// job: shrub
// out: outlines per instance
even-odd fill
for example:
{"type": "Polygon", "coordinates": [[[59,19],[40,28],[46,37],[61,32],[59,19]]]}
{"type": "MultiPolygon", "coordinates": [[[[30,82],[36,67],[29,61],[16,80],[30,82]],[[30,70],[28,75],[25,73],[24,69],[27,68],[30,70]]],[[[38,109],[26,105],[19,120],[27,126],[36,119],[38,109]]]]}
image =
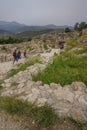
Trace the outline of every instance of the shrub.
{"type": "Polygon", "coordinates": [[[53,108],[50,106],[46,104],[45,105],[38,108],[36,108],[38,109],[34,111],[34,119],[36,123],[44,127],[48,127],[54,125],[57,121],[57,117],[55,113],[53,108]]]}
{"type": "Polygon", "coordinates": [[[76,120],[71,117],[65,117],[65,119],[63,119],[67,122],[72,123],[76,126],[77,129],[76,130],[78,129],[83,130],[87,130],[87,123],[82,123],[77,120],[76,120]]]}
{"type": "Polygon", "coordinates": [[[14,98],[13,96],[13,98],[7,97],[3,97],[1,98],[0,99],[0,109],[7,111],[8,113],[20,115],[26,115],[31,113],[31,108],[32,110],[33,104],[31,103],[25,102],[14,98]]]}
{"type": "Polygon", "coordinates": [[[48,47],[45,43],[44,45],[44,49],[47,50],[48,48],[48,47]]]}
{"type": "Polygon", "coordinates": [[[65,27],[65,31],[66,33],[71,32],[71,29],[67,27],[66,29],[65,27]]]}
{"type": "Polygon", "coordinates": [[[28,38],[28,41],[31,41],[32,39],[33,38],[28,38]]]}
{"type": "Polygon", "coordinates": [[[77,44],[77,38],[73,38],[75,39],[71,39],[67,41],[67,46],[68,44],[71,48],[76,46],[77,44]]]}

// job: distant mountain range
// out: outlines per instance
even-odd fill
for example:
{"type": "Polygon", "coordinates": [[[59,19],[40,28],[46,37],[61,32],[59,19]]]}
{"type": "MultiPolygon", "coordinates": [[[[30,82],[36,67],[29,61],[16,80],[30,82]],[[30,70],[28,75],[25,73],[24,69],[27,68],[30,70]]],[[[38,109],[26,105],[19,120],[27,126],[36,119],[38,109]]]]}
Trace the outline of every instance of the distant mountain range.
{"type": "Polygon", "coordinates": [[[27,31],[41,30],[46,29],[61,29],[59,28],[64,29],[67,27],[71,28],[69,29],[74,29],[72,28],[74,27],[65,25],[63,26],[58,26],[51,24],[49,24],[45,26],[28,26],[24,24],[21,24],[16,22],[12,22],[0,21],[0,29],[1,31],[0,32],[4,33],[3,32],[15,33],[19,33],[27,31]]]}
{"type": "Polygon", "coordinates": [[[6,30],[1,30],[0,28],[0,38],[5,38],[10,36],[14,36],[12,35],[14,34],[6,30]]]}

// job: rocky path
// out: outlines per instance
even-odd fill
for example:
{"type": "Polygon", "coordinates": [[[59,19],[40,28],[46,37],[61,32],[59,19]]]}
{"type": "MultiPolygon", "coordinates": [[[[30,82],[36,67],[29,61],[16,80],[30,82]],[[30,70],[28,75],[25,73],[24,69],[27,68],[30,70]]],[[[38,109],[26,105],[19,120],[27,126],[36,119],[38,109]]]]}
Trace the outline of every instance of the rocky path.
{"type": "MultiPolygon", "coordinates": [[[[2,79],[10,70],[15,68],[15,66],[16,68],[18,64],[23,63],[25,63],[23,62],[27,59],[23,58],[19,61],[17,62],[14,63],[16,64],[13,64],[13,61],[4,62],[0,63],[0,79],[2,79]]],[[[59,54],[60,52],[60,50],[58,49],[51,49],[53,50],[49,53],[43,53],[40,55],[42,59],[42,62],[45,63],[52,62],[52,58],[54,54],[55,53],[59,54]]]]}
{"type": "Polygon", "coordinates": [[[4,62],[0,63],[0,79],[3,79],[6,74],[12,69],[15,69],[16,68],[18,64],[23,63],[24,63],[25,59],[21,59],[20,61],[16,62],[13,64],[13,61],[4,62]]]}

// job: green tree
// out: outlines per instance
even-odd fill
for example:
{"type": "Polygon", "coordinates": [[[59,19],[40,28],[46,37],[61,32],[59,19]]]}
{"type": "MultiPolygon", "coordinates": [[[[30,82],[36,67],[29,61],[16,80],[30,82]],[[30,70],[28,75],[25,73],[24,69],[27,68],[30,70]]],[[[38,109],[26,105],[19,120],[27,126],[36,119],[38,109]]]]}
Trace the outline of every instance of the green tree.
{"type": "Polygon", "coordinates": [[[87,23],[86,22],[82,22],[80,23],[76,23],[74,27],[74,30],[78,31],[82,31],[82,30],[87,28],[87,23]]]}
{"type": "Polygon", "coordinates": [[[66,29],[65,27],[65,31],[66,33],[71,32],[71,30],[68,26],[66,29]]]}
{"type": "Polygon", "coordinates": [[[81,22],[79,25],[79,31],[83,31],[82,30],[87,28],[87,24],[85,22],[81,22]]]}
{"type": "Polygon", "coordinates": [[[74,26],[74,30],[78,31],[79,29],[79,23],[77,22],[74,26]]]}

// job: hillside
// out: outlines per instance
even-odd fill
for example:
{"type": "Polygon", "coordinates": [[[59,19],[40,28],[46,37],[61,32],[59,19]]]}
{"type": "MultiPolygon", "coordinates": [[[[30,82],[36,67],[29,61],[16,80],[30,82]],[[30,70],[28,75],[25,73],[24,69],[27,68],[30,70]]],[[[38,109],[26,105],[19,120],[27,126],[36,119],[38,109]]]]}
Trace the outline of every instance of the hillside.
{"type": "Polygon", "coordinates": [[[13,36],[13,33],[10,32],[5,30],[0,30],[0,38],[6,38],[10,36],[13,36]]]}
{"type": "Polygon", "coordinates": [[[41,35],[38,39],[33,39],[30,41],[25,43],[17,44],[0,45],[0,52],[1,56],[6,54],[6,59],[0,59],[1,63],[0,64],[0,76],[1,80],[0,87],[0,114],[2,118],[0,120],[1,125],[4,129],[2,130],[7,130],[11,128],[13,130],[19,129],[27,130],[25,129],[36,130],[59,130],[57,129],[66,130],[82,130],[87,129],[87,71],[87,33],[85,29],[80,37],[77,32],[67,33],[50,33],[41,35]],[[18,50],[21,50],[22,55],[22,59],[14,64],[12,64],[12,53],[15,48],[18,50]],[[25,49],[27,52],[27,58],[23,58],[23,52],[25,49]],[[59,48],[62,43],[65,47],[61,49],[59,48]],[[3,118],[4,123],[1,122],[3,118]],[[5,124],[7,125],[2,125],[5,124]]]}
{"type": "Polygon", "coordinates": [[[43,34],[47,34],[48,32],[48,34],[52,32],[54,32],[54,30],[52,29],[45,29],[41,30],[35,30],[27,31],[20,33],[14,36],[19,37],[21,37],[26,39],[27,38],[39,37],[43,34]]]}

